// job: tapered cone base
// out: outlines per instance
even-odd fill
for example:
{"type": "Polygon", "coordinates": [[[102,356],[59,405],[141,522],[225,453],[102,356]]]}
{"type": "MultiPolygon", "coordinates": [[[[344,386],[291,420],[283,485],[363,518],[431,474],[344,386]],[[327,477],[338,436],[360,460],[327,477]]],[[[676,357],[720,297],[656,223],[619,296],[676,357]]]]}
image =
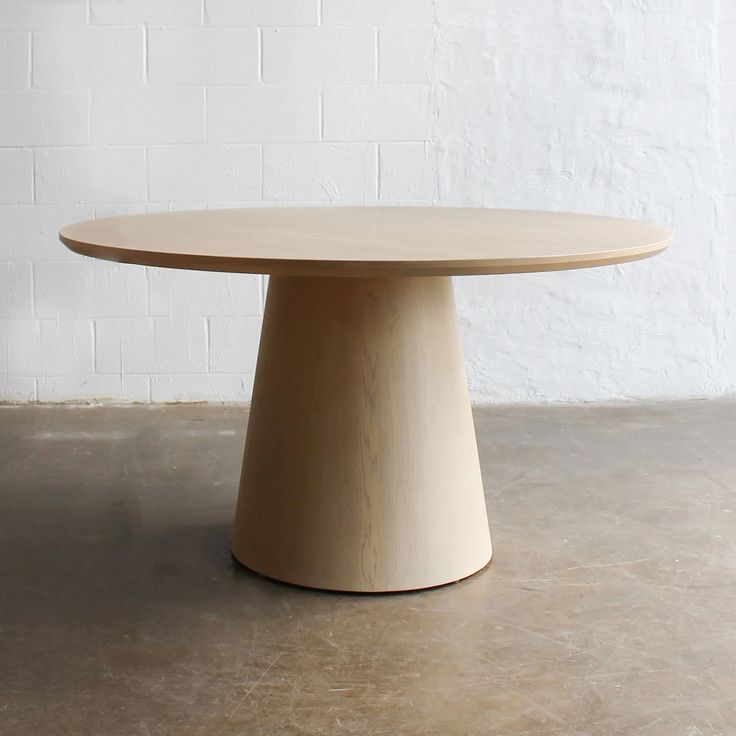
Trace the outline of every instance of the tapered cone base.
{"type": "Polygon", "coordinates": [[[400,278],[392,279],[271,277],[248,429],[232,545],[234,557],[255,571],[283,581],[316,588],[346,591],[381,592],[426,588],[456,581],[482,569],[491,559],[491,543],[450,278],[400,278]]]}

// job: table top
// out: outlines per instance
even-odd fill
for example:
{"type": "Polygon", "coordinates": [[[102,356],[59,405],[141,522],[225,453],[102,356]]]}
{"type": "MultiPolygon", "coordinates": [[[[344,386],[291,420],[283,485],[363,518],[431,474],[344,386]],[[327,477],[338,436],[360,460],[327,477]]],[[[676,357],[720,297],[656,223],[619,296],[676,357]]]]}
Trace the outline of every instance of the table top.
{"type": "Polygon", "coordinates": [[[530,211],[432,207],[335,207],[293,208],[286,207],[161,213],[108,218],[71,225],[60,230],[60,240],[74,251],[84,255],[119,262],[186,269],[305,276],[413,276],[491,274],[571,269],[622,263],[652,256],[666,248],[673,236],[669,230],[648,223],[600,216],[530,211]]]}

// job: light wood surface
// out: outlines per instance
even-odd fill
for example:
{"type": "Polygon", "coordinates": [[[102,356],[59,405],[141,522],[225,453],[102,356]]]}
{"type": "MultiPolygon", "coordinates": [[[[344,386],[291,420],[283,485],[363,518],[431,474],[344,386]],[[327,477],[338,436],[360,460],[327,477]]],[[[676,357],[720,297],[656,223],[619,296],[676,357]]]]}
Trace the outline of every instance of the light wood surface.
{"type": "Polygon", "coordinates": [[[568,269],[626,262],[652,256],[670,244],[671,232],[654,225],[612,218],[524,211],[435,208],[367,208],[251,209],[155,214],[104,219],[65,227],[59,235],[65,244],[79,253],[108,260],[178,268],[271,274],[251,409],[232,543],[233,554],[245,565],[265,575],[306,586],[346,591],[383,592],[431,587],[463,578],[486,566],[492,554],[473,425],[449,276],[568,269]]]}
{"type": "Polygon", "coordinates": [[[270,282],[245,450],[232,547],[235,557],[254,571],[285,581],[324,589],[375,592],[417,589],[455,581],[479,570],[491,559],[491,545],[473,425],[450,278],[362,279],[273,277],[270,282]]]}
{"type": "Polygon", "coordinates": [[[664,228],[635,221],[595,216],[543,212],[458,208],[334,207],[326,208],[276,208],[164,213],[107,218],[63,227],[59,237],[71,249],[84,255],[120,262],[188,269],[291,275],[355,276],[492,274],[580,268],[626,262],[652,256],[668,246],[672,234],[664,228]]]}

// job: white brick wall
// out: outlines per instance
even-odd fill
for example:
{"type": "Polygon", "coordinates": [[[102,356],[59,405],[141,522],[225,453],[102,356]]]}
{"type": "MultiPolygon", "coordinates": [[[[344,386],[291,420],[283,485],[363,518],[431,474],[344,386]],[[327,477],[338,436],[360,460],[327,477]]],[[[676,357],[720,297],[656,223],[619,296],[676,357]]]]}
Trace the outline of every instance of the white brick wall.
{"type": "MultiPolygon", "coordinates": [[[[431,26],[434,19],[434,0],[322,0],[323,18],[325,24],[343,26],[363,25],[382,26],[431,26]]],[[[476,5],[483,6],[482,2],[476,5]]]]}
{"type": "Polygon", "coordinates": [[[0,141],[3,147],[65,145],[85,144],[89,137],[89,92],[78,90],[50,91],[29,89],[25,90],[0,91],[0,141]]]}
{"type": "Polygon", "coordinates": [[[8,328],[8,371],[11,376],[30,376],[40,372],[42,375],[76,376],[94,373],[94,326],[90,320],[67,319],[63,320],[24,320],[10,321],[8,328]]]}
{"type": "Polygon", "coordinates": [[[240,0],[205,0],[205,25],[220,26],[250,27],[255,26],[310,26],[317,25],[319,21],[319,0],[252,0],[244,2],[240,0]]]}
{"type": "Polygon", "coordinates": [[[94,144],[167,144],[204,142],[205,126],[205,97],[203,89],[195,87],[177,87],[160,89],[146,88],[93,90],[91,94],[90,121],[90,141],[94,144]]]}
{"type": "Polygon", "coordinates": [[[44,319],[63,319],[123,316],[128,317],[148,314],[148,284],[144,267],[113,264],[108,262],[87,260],[83,262],[76,260],[68,263],[56,263],[48,260],[34,264],[34,276],[33,287],[35,316],[44,319]]]}
{"type": "Polygon", "coordinates": [[[130,27],[99,28],[86,27],[81,29],[39,32],[33,35],[32,76],[34,87],[56,89],[131,86],[142,83],[144,72],[144,33],[142,28],[130,27]]]}
{"type": "Polygon", "coordinates": [[[201,272],[194,281],[187,272],[174,269],[161,269],[153,268],[148,271],[149,309],[151,315],[172,317],[183,316],[246,316],[259,314],[261,301],[261,280],[256,276],[244,274],[231,274],[211,272],[201,272]]]}
{"type": "Polygon", "coordinates": [[[0,38],[0,89],[25,88],[29,86],[31,70],[30,49],[30,35],[25,33],[4,33],[0,38]]]}
{"type": "Polygon", "coordinates": [[[299,145],[289,144],[263,146],[263,198],[269,201],[333,202],[345,199],[354,202],[375,199],[375,185],[377,168],[375,146],[371,144],[339,144],[316,143],[299,145]]]}
{"type": "Polygon", "coordinates": [[[202,12],[201,0],[90,0],[89,4],[90,14],[90,23],[95,25],[99,24],[124,25],[133,24],[176,25],[195,26],[200,24],[202,12]]]}
{"type": "Polygon", "coordinates": [[[27,2],[11,0],[2,0],[2,11],[0,15],[0,31],[10,30],[31,31],[66,28],[72,29],[84,27],[88,13],[88,5],[87,0],[66,0],[62,3],[57,0],[32,0],[27,2]]]}
{"type": "Polygon", "coordinates": [[[35,150],[35,183],[36,201],[41,204],[51,204],[101,202],[138,202],[146,198],[145,151],[139,148],[125,147],[80,147],[65,148],[44,148],[35,150]]]}
{"type": "Polygon", "coordinates": [[[255,371],[258,341],[260,333],[260,318],[253,316],[241,317],[213,317],[209,319],[209,368],[213,373],[251,374],[255,371]]]}
{"type": "Polygon", "coordinates": [[[140,317],[124,319],[95,319],[95,360],[96,372],[102,374],[122,374],[195,373],[207,373],[207,325],[203,319],[187,317],[169,318],[140,317]]]}
{"type": "Polygon", "coordinates": [[[2,175],[0,179],[0,203],[7,204],[19,204],[33,202],[33,152],[29,149],[11,148],[9,149],[0,149],[0,171],[2,175]]]}
{"type": "Polygon", "coordinates": [[[446,0],[0,0],[0,401],[118,400],[122,401],[244,400],[251,390],[266,283],[258,276],[182,272],[103,263],[82,258],[62,247],[55,234],[66,223],[118,214],[213,207],[348,204],[447,204],[564,209],[646,217],[678,228],[678,244],[669,255],[648,263],[586,273],[457,280],[457,292],[473,396],[479,400],[522,401],[707,395],[736,390],[736,67],[736,0],[680,0],[676,3],[619,4],[615,14],[595,3],[562,0],[551,7],[532,0],[504,3],[446,0]]]}
{"type": "Polygon", "coordinates": [[[254,201],[261,197],[261,151],[259,146],[212,144],[208,145],[152,147],[148,149],[148,175],[150,200],[154,202],[189,202],[213,199],[225,202],[254,201]]]}
{"type": "Polygon", "coordinates": [[[719,49],[719,60],[721,105],[719,118],[723,167],[723,196],[721,201],[722,229],[721,235],[725,244],[722,271],[722,291],[726,297],[724,382],[728,392],[736,392],[736,309],[733,304],[733,295],[736,291],[736,20],[736,0],[722,0],[720,8],[719,49]]]}
{"type": "Polygon", "coordinates": [[[148,71],[151,84],[158,86],[177,85],[234,85],[255,83],[258,77],[259,61],[258,35],[256,29],[231,29],[161,27],[148,29],[148,71]]]}
{"type": "Polygon", "coordinates": [[[57,233],[65,224],[92,219],[95,213],[95,207],[87,205],[43,205],[29,205],[25,206],[2,207],[0,211],[0,262],[17,261],[25,261],[35,263],[42,261],[71,262],[79,267],[80,263],[79,256],[65,249],[60,251],[58,247],[57,233]]]}
{"type": "Polygon", "coordinates": [[[0,319],[7,318],[21,318],[33,313],[33,284],[31,264],[27,263],[10,262],[8,263],[0,263],[0,319]]]}
{"type": "Polygon", "coordinates": [[[263,79],[268,84],[308,84],[317,85],[327,83],[375,83],[376,71],[376,45],[375,30],[367,28],[343,29],[323,28],[293,28],[265,29],[262,33],[263,79]]]}
{"type": "Polygon", "coordinates": [[[318,87],[282,86],[254,86],[237,88],[225,87],[207,89],[207,140],[231,143],[245,143],[318,141],[320,136],[320,91],[318,87]]]}
{"type": "Polygon", "coordinates": [[[324,108],[324,133],[326,139],[338,141],[362,141],[366,140],[389,141],[414,141],[427,139],[431,133],[430,89],[428,85],[342,85],[329,88],[325,93],[324,108]]]}
{"type": "Polygon", "coordinates": [[[422,143],[383,143],[380,147],[380,167],[379,190],[381,200],[390,202],[398,200],[422,202],[434,200],[437,194],[436,172],[436,162],[432,146],[422,143]]]}
{"type": "Polygon", "coordinates": [[[378,36],[378,80],[383,83],[431,83],[434,63],[434,35],[431,28],[414,28],[401,27],[381,29],[378,36]]]}

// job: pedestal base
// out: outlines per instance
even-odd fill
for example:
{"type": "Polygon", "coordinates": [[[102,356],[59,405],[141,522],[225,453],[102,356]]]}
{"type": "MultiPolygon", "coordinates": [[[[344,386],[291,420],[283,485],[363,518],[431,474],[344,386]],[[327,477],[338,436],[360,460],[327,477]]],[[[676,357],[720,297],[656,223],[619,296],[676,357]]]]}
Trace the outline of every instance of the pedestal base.
{"type": "Polygon", "coordinates": [[[342,591],[385,592],[431,587],[463,579],[485,566],[491,558],[491,546],[475,437],[450,278],[320,278],[283,276],[270,279],[232,543],[233,555],[244,565],[267,576],[304,586],[342,591]]]}

